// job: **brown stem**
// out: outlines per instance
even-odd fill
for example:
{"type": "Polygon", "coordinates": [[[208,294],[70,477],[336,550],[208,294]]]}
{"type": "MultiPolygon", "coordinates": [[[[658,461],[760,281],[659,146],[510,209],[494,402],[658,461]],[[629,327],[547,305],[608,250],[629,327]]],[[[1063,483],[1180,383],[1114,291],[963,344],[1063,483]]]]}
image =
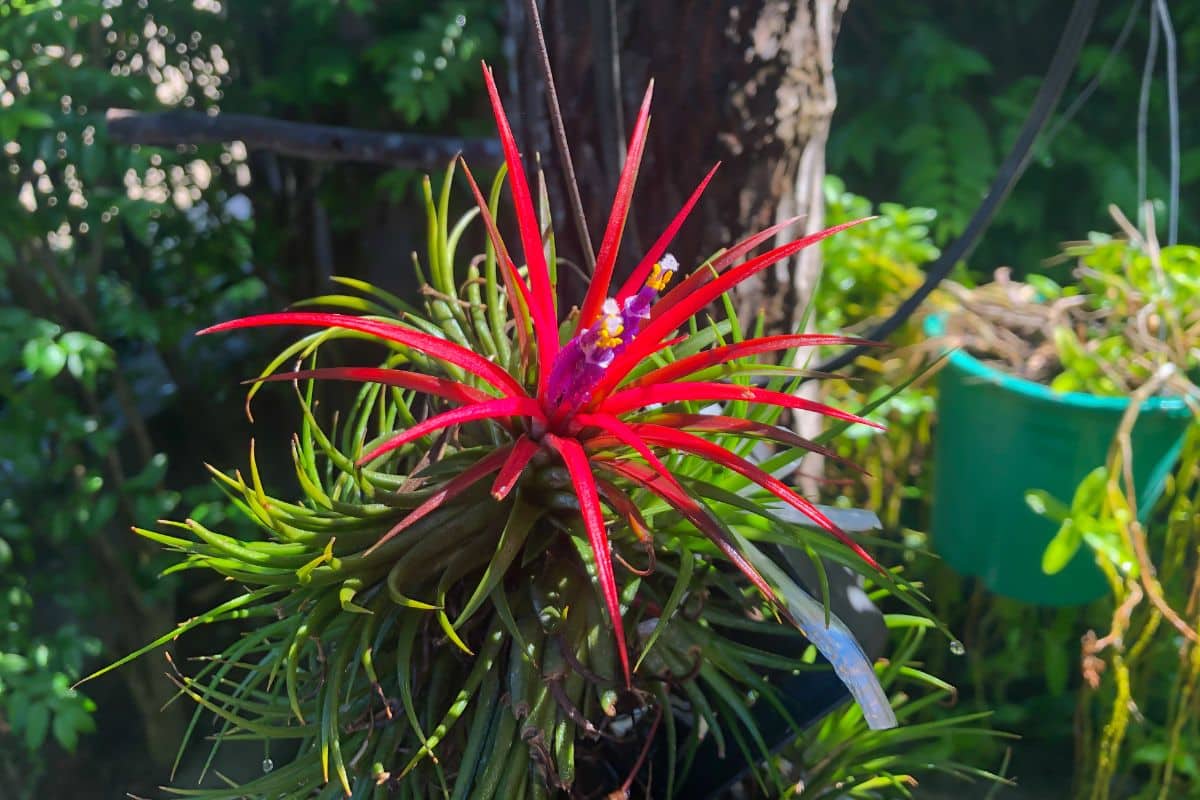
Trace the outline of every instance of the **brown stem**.
{"type": "Polygon", "coordinates": [[[1139,565],[1139,578],[1148,599],[1183,636],[1194,643],[1200,643],[1200,635],[1167,603],[1156,575],[1155,567],[1149,555],[1145,530],[1137,518],[1137,509],[1132,468],[1133,458],[1131,434],[1143,403],[1157,392],[1173,375],[1175,370],[1172,365],[1165,365],[1148,381],[1131,395],[1129,404],[1121,419],[1115,445],[1120,458],[1121,476],[1110,468],[1109,492],[1119,492],[1118,481],[1123,478],[1125,486],[1126,502],[1129,508],[1130,522],[1122,528],[1128,542],[1135,554],[1139,565]]]}
{"type": "Polygon", "coordinates": [[[665,710],[659,705],[655,718],[647,735],[642,749],[638,758],[620,789],[608,796],[611,798],[628,798],[634,780],[641,769],[647,757],[663,715],[665,710]]]}

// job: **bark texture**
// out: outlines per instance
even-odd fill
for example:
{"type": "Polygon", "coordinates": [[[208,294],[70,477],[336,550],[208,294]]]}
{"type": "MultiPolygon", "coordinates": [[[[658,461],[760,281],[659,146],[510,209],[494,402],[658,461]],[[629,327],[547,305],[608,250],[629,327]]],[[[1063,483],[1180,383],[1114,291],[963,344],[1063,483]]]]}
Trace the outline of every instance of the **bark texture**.
{"type": "MultiPolygon", "coordinates": [[[[632,116],[648,81],[655,78],[654,116],[623,261],[623,267],[655,238],[709,167],[720,160],[723,167],[673,249],[685,264],[700,259],[736,238],[792,215],[805,214],[803,229],[817,229],[823,221],[820,185],[824,175],[824,148],[836,99],[832,75],[833,44],[848,0],[770,0],[703,2],[684,0],[545,0],[542,7],[545,30],[593,239],[602,232],[632,116]]],[[[544,104],[543,83],[528,23],[526,0],[508,0],[510,24],[507,45],[511,65],[509,95],[516,100],[523,149],[541,155],[560,222],[567,212],[544,104]]],[[[783,265],[738,290],[740,312],[766,311],[769,329],[795,329],[820,268],[814,250],[801,261],[783,265]]],[[[564,223],[558,233],[569,251],[579,252],[564,223]]]]}

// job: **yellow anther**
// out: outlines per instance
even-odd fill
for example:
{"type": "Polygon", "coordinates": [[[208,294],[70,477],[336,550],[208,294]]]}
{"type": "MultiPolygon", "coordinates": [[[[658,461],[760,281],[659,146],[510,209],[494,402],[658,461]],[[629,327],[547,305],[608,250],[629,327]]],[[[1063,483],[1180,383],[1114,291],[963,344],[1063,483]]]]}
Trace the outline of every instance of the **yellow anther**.
{"type": "Polygon", "coordinates": [[[618,327],[615,335],[610,334],[608,330],[602,330],[597,341],[599,347],[607,349],[612,349],[620,345],[622,342],[620,335],[623,329],[618,327]]]}
{"type": "Polygon", "coordinates": [[[678,261],[668,253],[659,261],[654,264],[652,268],[652,272],[646,282],[646,286],[658,292],[663,291],[670,282],[678,268],[678,261]]]}
{"type": "Polygon", "coordinates": [[[600,347],[610,349],[617,347],[622,343],[621,335],[624,329],[623,319],[616,301],[610,298],[602,306],[602,317],[598,332],[597,343],[600,347]]]}

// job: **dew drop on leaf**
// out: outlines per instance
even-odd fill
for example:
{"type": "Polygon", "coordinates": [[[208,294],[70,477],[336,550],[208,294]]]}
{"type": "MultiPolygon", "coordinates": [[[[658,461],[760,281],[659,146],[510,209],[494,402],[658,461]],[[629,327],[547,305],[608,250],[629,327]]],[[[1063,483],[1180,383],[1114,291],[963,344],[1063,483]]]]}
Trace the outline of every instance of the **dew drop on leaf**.
{"type": "Polygon", "coordinates": [[[960,656],[965,655],[966,649],[962,642],[956,639],[950,641],[949,646],[950,653],[956,656],[960,656]]]}
{"type": "Polygon", "coordinates": [[[265,773],[270,773],[274,769],[274,765],[273,760],[269,757],[263,759],[262,764],[262,771],[265,773]]]}

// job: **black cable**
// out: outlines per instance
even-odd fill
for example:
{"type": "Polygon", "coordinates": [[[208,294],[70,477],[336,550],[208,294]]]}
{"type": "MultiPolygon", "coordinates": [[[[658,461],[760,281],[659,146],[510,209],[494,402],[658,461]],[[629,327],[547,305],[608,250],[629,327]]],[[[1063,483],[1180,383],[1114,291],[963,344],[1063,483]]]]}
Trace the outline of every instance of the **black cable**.
{"type": "MultiPolygon", "coordinates": [[[[869,333],[867,338],[877,341],[886,339],[905,322],[936,287],[949,275],[955,264],[970,254],[1029,163],[1033,145],[1048,121],[1074,71],[1095,15],[1098,0],[1076,0],[1044,80],[1020,132],[980,206],[972,216],[963,232],[928,267],[925,282],[895,310],[892,315],[869,333]]],[[[855,347],[816,367],[818,372],[829,372],[844,368],[868,350],[864,347],[855,347]]]]}

